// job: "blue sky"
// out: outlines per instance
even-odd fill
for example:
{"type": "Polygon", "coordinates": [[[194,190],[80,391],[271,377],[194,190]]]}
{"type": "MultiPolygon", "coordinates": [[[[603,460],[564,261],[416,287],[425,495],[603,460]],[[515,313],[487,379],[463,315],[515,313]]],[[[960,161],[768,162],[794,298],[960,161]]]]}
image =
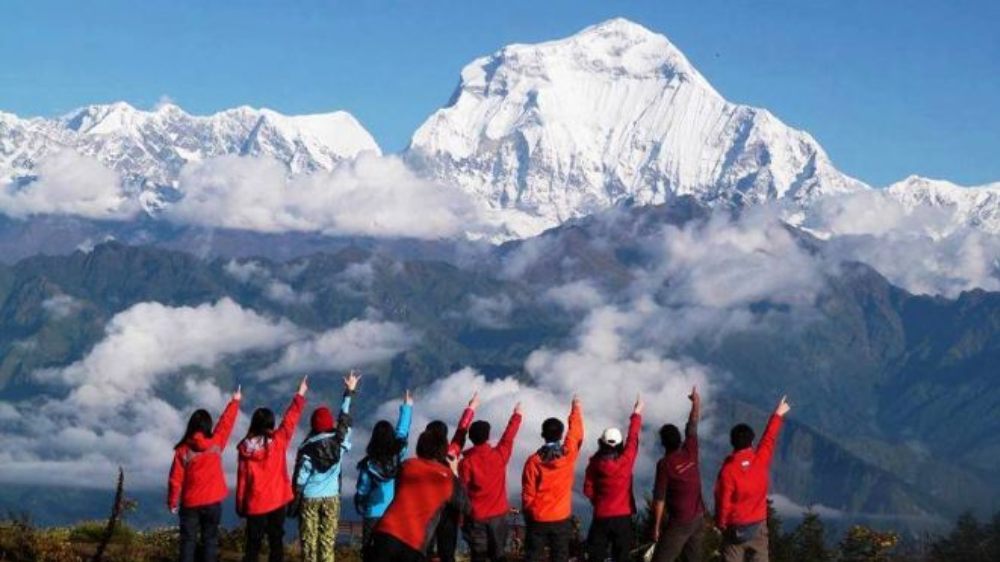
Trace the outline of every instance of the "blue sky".
{"type": "Polygon", "coordinates": [[[82,1],[11,0],[0,5],[0,109],[24,115],[54,115],[91,103],[125,100],[140,107],[152,107],[165,95],[192,113],[206,113],[241,104],[270,107],[290,114],[345,109],[356,115],[388,152],[403,149],[416,126],[449,98],[463,64],[512,42],[535,42],[569,35],[584,27],[615,16],[627,17],[668,36],[729,100],[768,108],[788,123],[814,134],[842,170],[879,186],[913,173],[971,184],[1000,180],[1000,3],[993,0],[711,0],[587,1],[537,0],[404,2],[379,0],[270,2],[258,1],[82,1]]]}

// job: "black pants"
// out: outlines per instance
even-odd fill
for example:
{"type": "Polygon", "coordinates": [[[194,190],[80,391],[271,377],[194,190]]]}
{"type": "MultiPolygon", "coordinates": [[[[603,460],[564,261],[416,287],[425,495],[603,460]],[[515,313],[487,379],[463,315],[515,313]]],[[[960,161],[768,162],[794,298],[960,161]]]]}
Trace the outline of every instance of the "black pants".
{"type": "Polygon", "coordinates": [[[437,555],[441,562],[455,562],[455,557],[458,543],[459,525],[459,512],[450,506],[445,506],[443,510],[435,533],[436,539],[437,555]]]}
{"type": "Polygon", "coordinates": [[[610,547],[610,558],[615,562],[627,562],[634,543],[634,533],[631,516],[621,516],[619,517],[596,518],[592,521],[588,537],[588,557],[591,562],[604,562],[608,557],[610,547]]]}
{"type": "Polygon", "coordinates": [[[702,562],[702,548],[705,524],[702,517],[698,516],[691,522],[684,524],[678,524],[669,520],[661,532],[654,551],[653,562],[675,562],[680,559],[686,562],[702,562]]]}
{"type": "Polygon", "coordinates": [[[425,558],[421,552],[412,548],[391,535],[379,532],[376,532],[371,535],[371,540],[364,550],[363,559],[364,562],[422,562],[425,558]]]}
{"type": "Polygon", "coordinates": [[[479,521],[475,521],[470,518],[463,527],[463,534],[469,546],[471,562],[500,562],[506,559],[509,528],[506,514],[479,521]]]}
{"type": "Polygon", "coordinates": [[[189,508],[181,507],[179,511],[180,529],[180,562],[195,562],[199,538],[202,545],[202,555],[201,560],[205,562],[216,562],[218,558],[218,532],[221,516],[221,502],[208,505],[189,508]]]}
{"type": "Polygon", "coordinates": [[[526,521],[525,558],[526,562],[541,562],[546,548],[548,546],[551,562],[567,562],[569,558],[569,545],[572,532],[572,524],[570,519],[556,522],[542,522],[526,521]]]}
{"type": "Polygon", "coordinates": [[[362,531],[362,547],[363,551],[367,547],[375,527],[381,518],[372,518],[366,517],[363,518],[362,531]]]}
{"type": "Polygon", "coordinates": [[[284,562],[284,526],[286,515],[286,505],[268,513],[246,516],[246,539],[243,562],[258,562],[262,544],[264,537],[267,537],[269,549],[269,562],[284,562]]]}

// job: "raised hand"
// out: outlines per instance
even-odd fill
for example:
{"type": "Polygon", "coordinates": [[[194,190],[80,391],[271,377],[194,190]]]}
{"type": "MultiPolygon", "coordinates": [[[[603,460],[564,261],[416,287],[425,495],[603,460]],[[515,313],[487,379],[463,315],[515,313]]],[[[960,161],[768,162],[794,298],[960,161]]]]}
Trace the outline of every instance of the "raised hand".
{"type": "Polygon", "coordinates": [[[644,403],[642,399],[640,393],[637,397],[633,410],[633,414],[641,414],[644,408],[644,403]]]}
{"type": "Polygon", "coordinates": [[[345,387],[349,391],[354,392],[358,384],[361,379],[361,375],[352,369],[347,376],[344,377],[344,381],[345,387]]]}
{"type": "Polygon", "coordinates": [[[700,406],[701,398],[696,385],[691,388],[692,389],[691,393],[688,398],[695,406],[700,406]]]}
{"type": "Polygon", "coordinates": [[[241,385],[239,383],[235,391],[232,396],[232,399],[236,401],[241,401],[242,397],[241,389],[241,385]]]}
{"type": "Polygon", "coordinates": [[[481,402],[479,396],[479,391],[477,390],[473,395],[469,402],[467,406],[469,409],[476,410],[479,406],[481,402]]]}
{"type": "Polygon", "coordinates": [[[514,410],[514,414],[521,415],[523,411],[521,402],[517,402],[515,405],[514,410]]]}
{"type": "Polygon", "coordinates": [[[297,391],[298,395],[304,397],[309,388],[308,383],[308,374],[302,378],[297,391]]]}
{"type": "Polygon", "coordinates": [[[403,401],[404,404],[412,406],[414,402],[413,397],[409,389],[408,388],[405,392],[404,396],[403,401]]]}
{"type": "Polygon", "coordinates": [[[578,395],[574,394],[572,400],[572,406],[575,407],[580,407],[581,405],[581,401],[578,395]]]}
{"type": "Polygon", "coordinates": [[[456,456],[449,455],[447,458],[447,463],[449,468],[455,476],[458,476],[459,460],[456,456]]]}
{"type": "Polygon", "coordinates": [[[787,401],[787,395],[782,397],[777,406],[774,413],[780,417],[784,416],[789,412],[791,408],[790,404],[787,401]]]}

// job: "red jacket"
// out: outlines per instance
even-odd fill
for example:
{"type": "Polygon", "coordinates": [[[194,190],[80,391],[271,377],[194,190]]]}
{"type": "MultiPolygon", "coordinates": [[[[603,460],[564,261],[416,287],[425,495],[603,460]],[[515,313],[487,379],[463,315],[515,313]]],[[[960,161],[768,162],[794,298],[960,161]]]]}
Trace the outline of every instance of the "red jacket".
{"type": "Polygon", "coordinates": [[[468,407],[464,410],[447,449],[447,455],[454,458],[458,458],[461,454],[467,436],[468,430],[474,418],[475,411],[468,407]]]}
{"type": "Polygon", "coordinates": [[[239,411],[239,401],[234,399],[230,401],[219,419],[211,437],[206,437],[201,431],[177,447],[169,476],[167,504],[171,510],[184,506],[190,508],[214,504],[222,501],[229,494],[222,465],[222,453],[227,444],[239,411]]]}
{"type": "Polygon", "coordinates": [[[474,446],[465,452],[459,466],[459,476],[465,486],[471,503],[473,520],[482,521],[498,516],[506,516],[510,508],[507,495],[506,478],[506,469],[512,453],[513,446],[522,418],[520,414],[515,413],[511,417],[501,438],[495,447],[485,443],[474,446]]]}
{"type": "Polygon", "coordinates": [[[679,449],[666,454],[657,464],[653,500],[664,502],[669,523],[685,525],[693,521],[704,513],[705,509],[702,493],[702,482],[700,472],[700,459],[696,420],[690,420],[686,427],[686,437],[683,444],[679,449]]]}
{"type": "Polygon", "coordinates": [[[547,444],[526,460],[522,475],[522,506],[526,519],[537,522],[557,522],[569,519],[572,512],[572,491],[575,478],[575,464],[580,452],[584,433],[582,412],[575,404],[571,411],[567,432],[563,444],[547,444]]]}
{"type": "Polygon", "coordinates": [[[609,455],[595,454],[591,458],[586,471],[584,486],[584,495],[590,499],[594,509],[594,518],[603,518],[629,516],[637,512],[633,491],[633,473],[638,451],[641,426],[641,415],[633,413],[630,418],[628,434],[621,454],[609,455]]]}
{"type": "Polygon", "coordinates": [[[463,488],[449,468],[437,461],[419,458],[413,458],[403,462],[398,475],[394,499],[373,531],[390,535],[424,555],[430,546],[440,519],[441,513],[446,506],[450,505],[462,514],[467,514],[469,510],[468,500],[463,488]]]}
{"type": "Polygon", "coordinates": [[[724,462],[719,474],[715,489],[716,509],[716,523],[719,528],[724,529],[733,525],[747,525],[765,521],[767,517],[767,500],[769,480],[769,470],[776,442],[783,420],[782,416],[772,415],[763,436],[755,450],[750,447],[733,452],[724,462]]]}
{"type": "Polygon", "coordinates": [[[238,447],[239,456],[236,505],[237,513],[242,516],[265,514],[289,503],[293,497],[293,493],[287,467],[286,452],[305,404],[305,399],[297,393],[286,412],[279,427],[268,436],[259,436],[242,440],[238,447]]]}

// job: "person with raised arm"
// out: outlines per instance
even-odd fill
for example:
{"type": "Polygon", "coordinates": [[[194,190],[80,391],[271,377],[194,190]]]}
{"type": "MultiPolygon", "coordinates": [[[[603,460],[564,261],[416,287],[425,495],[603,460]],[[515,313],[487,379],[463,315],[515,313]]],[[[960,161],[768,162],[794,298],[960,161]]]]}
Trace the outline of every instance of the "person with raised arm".
{"type": "Polygon", "coordinates": [[[585,473],[584,494],[591,502],[593,509],[593,518],[587,539],[588,559],[604,561],[609,558],[614,562],[627,562],[634,543],[632,516],[637,512],[633,489],[633,474],[638,451],[641,426],[643,403],[640,396],[636,401],[630,417],[627,438],[623,440],[621,431],[614,427],[606,429],[598,440],[598,451],[591,457],[585,473]]]}
{"type": "Polygon", "coordinates": [[[296,493],[295,510],[290,509],[290,514],[299,516],[299,530],[303,562],[334,562],[340,511],[340,488],[343,456],[351,449],[351,429],[350,406],[361,377],[353,369],[344,379],[344,391],[336,425],[329,409],[325,405],[315,409],[310,420],[310,432],[298,449],[293,477],[296,493]]]}
{"type": "MultiPolygon", "coordinates": [[[[447,505],[439,520],[435,533],[436,552],[440,562],[455,562],[458,542],[460,519],[459,513],[447,505]]],[[[439,461],[446,465],[452,460],[457,462],[464,447],[468,431],[480,402],[478,390],[476,391],[465,408],[453,435],[447,447],[439,461]]],[[[448,427],[446,423],[440,420],[434,420],[427,424],[424,431],[433,432],[447,441],[448,427]]]]}
{"type": "Polygon", "coordinates": [[[395,429],[388,420],[380,420],[374,426],[366,451],[366,456],[357,464],[358,474],[354,499],[355,508],[363,520],[362,531],[363,536],[362,545],[367,545],[374,527],[394,498],[396,479],[401,465],[406,457],[408,446],[408,438],[411,426],[413,399],[411,393],[407,389],[400,407],[395,429]]]}
{"type": "Polygon", "coordinates": [[[491,427],[486,420],[477,420],[469,427],[469,438],[473,446],[465,452],[459,464],[459,476],[467,491],[471,504],[471,516],[467,518],[463,526],[463,534],[469,546],[471,562],[499,562],[506,558],[506,549],[509,532],[507,519],[510,509],[507,493],[506,476],[507,466],[513,451],[514,442],[522,420],[521,404],[517,403],[500,439],[494,447],[489,443],[491,427]]]}
{"type": "Polygon", "coordinates": [[[222,462],[222,454],[227,444],[237,418],[242,395],[239,385],[214,428],[212,417],[207,410],[199,409],[190,416],[183,438],[176,444],[174,457],[169,476],[167,500],[168,509],[179,516],[180,527],[179,562],[193,562],[196,558],[199,533],[203,546],[201,559],[207,562],[215,562],[218,558],[218,530],[221,518],[221,503],[229,494],[222,462]]]}
{"type": "Polygon", "coordinates": [[[286,453],[305,404],[305,395],[308,389],[308,378],[304,377],[276,430],[274,412],[267,408],[259,408],[253,413],[247,434],[238,446],[238,463],[236,509],[238,516],[246,518],[246,532],[243,562],[257,562],[265,535],[269,546],[269,562],[282,562],[284,558],[284,528],[287,506],[294,497],[287,466],[286,453]]]}
{"type": "Polygon", "coordinates": [[[665,454],[657,463],[653,500],[653,540],[655,544],[652,562],[673,562],[680,557],[686,562],[699,562],[702,557],[702,546],[705,524],[704,520],[705,508],[703,499],[698,434],[698,424],[701,413],[701,399],[697,387],[693,387],[690,395],[691,407],[683,438],[678,427],[672,424],[663,425],[658,433],[665,454]]]}
{"type": "Polygon", "coordinates": [[[541,560],[547,546],[552,562],[566,562],[569,557],[569,546],[572,529],[572,493],[575,477],[575,464],[580,452],[584,435],[584,424],[580,400],[574,395],[568,422],[568,431],[561,420],[554,418],[546,419],[542,425],[543,446],[526,460],[522,474],[522,511],[526,522],[525,557],[528,562],[536,562],[541,560]]]}
{"type": "Polygon", "coordinates": [[[424,562],[435,537],[435,530],[444,512],[450,509],[461,515],[469,514],[469,503],[465,491],[458,478],[458,459],[447,457],[448,441],[440,432],[426,430],[419,436],[416,453],[418,457],[404,461],[399,472],[395,497],[373,531],[364,553],[364,562],[424,562]],[[441,462],[442,458],[448,458],[446,465],[441,462]]]}
{"type": "Polygon", "coordinates": [[[770,467],[779,433],[785,416],[790,409],[786,397],[782,397],[769,420],[763,436],[755,449],[753,445],[755,436],[753,429],[748,424],[738,424],[731,429],[730,440],[734,451],[725,460],[718,476],[715,489],[716,513],[716,524],[723,534],[722,552],[725,562],[742,562],[748,557],[754,562],[767,562],[769,543],[767,524],[767,501],[770,467]]]}

